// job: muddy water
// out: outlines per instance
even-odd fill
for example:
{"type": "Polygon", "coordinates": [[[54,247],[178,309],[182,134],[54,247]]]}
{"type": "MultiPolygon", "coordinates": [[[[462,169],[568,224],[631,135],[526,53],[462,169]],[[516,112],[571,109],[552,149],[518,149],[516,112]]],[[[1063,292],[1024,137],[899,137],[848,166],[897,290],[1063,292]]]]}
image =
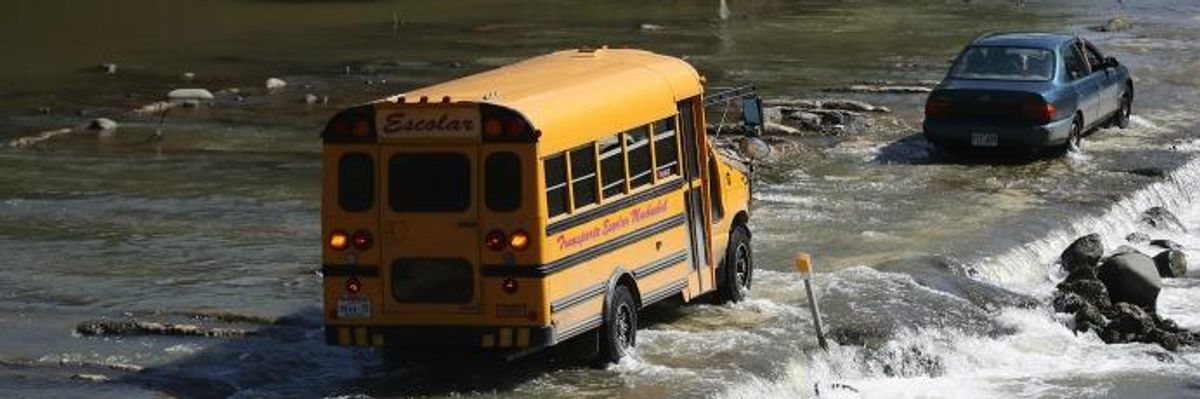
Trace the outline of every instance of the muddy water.
{"type": "MultiPolygon", "coordinates": [[[[1052,257],[1075,235],[1098,230],[1112,248],[1134,230],[1137,211],[1157,204],[1173,209],[1198,232],[1196,109],[1200,82],[1200,6],[1188,1],[1098,2],[918,1],[793,2],[732,0],[732,18],[719,22],[715,2],[458,1],[454,2],[192,1],[44,2],[12,2],[0,19],[0,136],[4,139],[108,116],[123,123],[115,137],[71,136],[33,151],[0,150],[0,341],[0,397],[159,397],[165,392],[185,397],[430,396],[576,397],[813,396],[814,384],[826,395],[878,397],[1197,396],[1200,357],[1194,350],[1171,355],[1146,345],[1104,346],[1094,336],[1073,336],[1043,307],[1014,306],[1044,301],[1057,276],[1052,257]],[[585,44],[633,45],[688,58],[716,85],[754,82],[770,96],[820,97],[821,89],[863,79],[938,80],[958,47],[980,32],[1026,29],[1078,32],[1130,65],[1139,88],[1134,128],[1098,131],[1083,152],[1064,159],[974,162],[937,156],[917,135],[922,96],[850,96],[891,107],[899,120],[856,134],[802,139],[802,150],[760,175],[754,215],[757,285],[749,301],[733,306],[702,305],[651,310],[634,359],[598,370],[541,358],[508,366],[435,362],[387,366],[372,352],[323,347],[316,308],[318,304],[318,126],[337,108],[548,51],[585,44]],[[79,320],[131,317],[250,329],[260,335],[238,340],[171,337],[85,338],[70,334],[79,320]],[[843,340],[828,353],[816,350],[798,279],[788,271],[790,256],[801,250],[814,252],[823,275],[818,284],[831,325],[843,340]],[[215,108],[171,111],[164,122],[125,111],[161,98],[172,87],[240,88],[240,95],[220,95],[215,108]],[[219,310],[281,319],[273,324],[195,320],[174,312],[219,310]],[[1131,32],[1098,35],[1085,29],[1123,11],[1137,24],[1131,32]],[[267,93],[260,86],[271,75],[292,83],[282,92],[267,93]],[[114,383],[98,384],[69,378],[79,373],[108,375],[114,383]],[[1161,168],[1167,179],[1126,173],[1137,168],[1161,168]],[[328,105],[303,105],[306,93],[331,97],[328,105]],[[118,64],[117,75],[105,75],[94,68],[105,61],[118,64]],[[166,140],[148,145],[144,139],[161,126],[166,140]],[[180,80],[184,71],[197,74],[194,83],[180,80]],[[134,373],[113,364],[145,368],[134,373]]],[[[1169,281],[1161,305],[1184,325],[1200,329],[1200,286],[1194,277],[1169,281]]],[[[1146,230],[1185,243],[1193,259],[1200,259],[1200,235],[1146,230]]]]}

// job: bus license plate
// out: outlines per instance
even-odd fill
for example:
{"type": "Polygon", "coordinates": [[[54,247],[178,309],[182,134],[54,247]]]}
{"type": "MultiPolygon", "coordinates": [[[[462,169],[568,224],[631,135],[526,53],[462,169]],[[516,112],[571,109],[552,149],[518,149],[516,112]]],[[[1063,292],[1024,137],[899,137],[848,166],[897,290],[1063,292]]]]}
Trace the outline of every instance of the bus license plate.
{"type": "Polygon", "coordinates": [[[972,133],[971,140],[971,145],[975,147],[998,147],[998,134],[994,133],[972,133]]]}
{"type": "Polygon", "coordinates": [[[339,318],[362,318],[369,317],[370,313],[370,302],[366,299],[342,299],[338,301],[337,313],[339,318]]]}

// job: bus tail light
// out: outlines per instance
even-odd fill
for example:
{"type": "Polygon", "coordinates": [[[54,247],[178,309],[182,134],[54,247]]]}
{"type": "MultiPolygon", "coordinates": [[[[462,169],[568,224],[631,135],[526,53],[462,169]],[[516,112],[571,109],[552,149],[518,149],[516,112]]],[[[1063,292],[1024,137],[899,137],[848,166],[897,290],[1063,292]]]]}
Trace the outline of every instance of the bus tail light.
{"type": "Polygon", "coordinates": [[[354,234],[351,241],[354,247],[359,250],[366,250],[370,248],[373,242],[371,233],[365,230],[357,230],[354,234]]]}
{"type": "Polygon", "coordinates": [[[345,284],[345,288],[348,293],[352,294],[356,294],[360,291],[362,287],[361,282],[356,278],[352,277],[347,279],[345,284]]]}
{"type": "Polygon", "coordinates": [[[509,246],[513,249],[517,251],[523,251],[528,247],[529,243],[529,237],[527,233],[523,230],[518,229],[518,230],[513,231],[509,237],[509,246]]]}
{"type": "Polygon", "coordinates": [[[485,236],[485,246],[492,251],[499,251],[504,250],[508,243],[505,234],[499,230],[493,230],[485,236]]]}
{"type": "Polygon", "coordinates": [[[485,137],[490,138],[499,138],[504,130],[504,123],[498,118],[486,118],[483,123],[483,130],[485,137]]]}
{"type": "Polygon", "coordinates": [[[502,284],[502,289],[505,293],[510,295],[514,294],[518,291],[519,287],[518,283],[515,279],[510,277],[505,279],[502,284]]]}
{"type": "Polygon", "coordinates": [[[337,250],[339,251],[347,249],[349,242],[349,238],[346,232],[341,230],[335,230],[330,234],[328,243],[331,249],[337,250]]]}

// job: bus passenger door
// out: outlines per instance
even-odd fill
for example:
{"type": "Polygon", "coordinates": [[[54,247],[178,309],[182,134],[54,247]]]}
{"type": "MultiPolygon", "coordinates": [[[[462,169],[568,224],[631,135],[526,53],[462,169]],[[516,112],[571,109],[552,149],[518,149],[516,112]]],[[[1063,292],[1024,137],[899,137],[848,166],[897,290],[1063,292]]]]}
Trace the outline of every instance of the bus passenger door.
{"type": "Polygon", "coordinates": [[[431,316],[452,313],[478,313],[480,309],[478,200],[479,174],[477,144],[445,145],[405,145],[385,145],[381,152],[381,236],[379,240],[382,252],[381,267],[385,293],[384,308],[385,314],[421,314],[431,316]]]}
{"type": "Polygon", "coordinates": [[[690,252],[694,270],[699,274],[700,293],[715,288],[708,269],[709,263],[707,222],[708,218],[704,204],[704,195],[701,174],[702,152],[698,141],[697,120],[695,107],[698,97],[678,102],[680,132],[682,137],[683,166],[685,181],[686,210],[688,219],[689,239],[690,252]]]}

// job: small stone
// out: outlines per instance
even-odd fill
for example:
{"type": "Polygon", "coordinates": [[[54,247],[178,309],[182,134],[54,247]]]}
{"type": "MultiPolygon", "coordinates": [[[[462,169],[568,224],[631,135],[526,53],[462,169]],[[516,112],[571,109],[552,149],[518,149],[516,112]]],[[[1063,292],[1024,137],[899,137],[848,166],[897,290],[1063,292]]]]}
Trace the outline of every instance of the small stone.
{"type": "Polygon", "coordinates": [[[106,376],[97,374],[75,374],[70,378],[76,380],[97,383],[109,382],[110,378],[106,376]]]}
{"type": "Polygon", "coordinates": [[[1152,241],[1149,235],[1145,233],[1139,232],[1134,232],[1126,236],[1125,239],[1128,242],[1138,244],[1152,241]]]}
{"type": "Polygon", "coordinates": [[[205,102],[214,100],[214,95],[206,89],[196,88],[185,88],[173,90],[167,95],[170,100],[180,102],[205,102]]]}
{"type": "Polygon", "coordinates": [[[1109,20],[1104,24],[1093,28],[1094,30],[1102,32],[1121,32],[1130,29],[1133,25],[1129,19],[1123,16],[1120,16],[1109,20]]]}
{"type": "Polygon", "coordinates": [[[281,79],[272,77],[267,79],[265,83],[265,87],[269,90],[276,90],[281,89],[287,86],[287,82],[281,79]]]}
{"type": "Polygon", "coordinates": [[[796,135],[801,133],[801,131],[792,127],[781,124],[775,123],[767,122],[763,124],[763,129],[765,133],[769,134],[792,135],[796,135]]]}
{"type": "Polygon", "coordinates": [[[870,104],[861,101],[844,99],[836,99],[834,100],[825,100],[821,102],[821,108],[828,109],[853,111],[866,112],[871,112],[875,110],[875,107],[870,104]]]}
{"type": "Polygon", "coordinates": [[[789,119],[798,120],[803,127],[814,130],[820,130],[822,126],[822,116],[817,114],[806,112],[797,112],[789,116],[789,119]]]}
{"type": "Polygon", "coordinates": [[[87,126],[86,125],[87,130],[98,131],[110,131],[114,130],[118,128],[118,123],[110,119],[106,118],[97,118],[89,122],[87,126]]]}
{"type": "Polygon", "coordinates": [[[1156,206],[1146,210],[1140,215],[1139,222],[1144,225],[1150,227],[1163,230],[1172,229],[1177,229],[1186,232],[1187,230],[1179,220],[1172,212],[1161,206],[1156,206]]]}
{"type": "Polygon", "coordinates": [[[1155,239],[1149,241],[1149,245],[1165,249],[1181,251],[1185,248],[1182,245],[1174,241],[1167,239],[1155,239]]]}
{"type": "Polygon", "coordinates": [[[664,27],[660,25],[652,24],[648,23],[644,23],[639,26],[639,30],[648,32],[657,31],[664,29],[664,27]]]}
{"type": "Polygon", "coordinates": [[[107,74],[116,74],[118,70],[118,66],[114,63],[104,63],[99,66],[99,69],[103,72],[107,74]]]}
{"type": "Polygon", "coordinates": [[[1187,262],[1185,253],[1181,251],[1173,249],[1169,249],[1161,252],[1153,258],[1160,277],[1171,278],[1178,278],[1187,275],[1187,262]]]}
{"type": "Polygon", "coordinates": [[[309,105],[313,105],[317,103],[319,99],[316,95],[310,94],[306,94],[303,99],[304,102],[309,105]]]}
{"type": "Polygon", "coordinates": [[[181,75],[181,79],[185,81],[193,81],[195,78],[195,74],[192,72],[186,72],[181,75]]]}

